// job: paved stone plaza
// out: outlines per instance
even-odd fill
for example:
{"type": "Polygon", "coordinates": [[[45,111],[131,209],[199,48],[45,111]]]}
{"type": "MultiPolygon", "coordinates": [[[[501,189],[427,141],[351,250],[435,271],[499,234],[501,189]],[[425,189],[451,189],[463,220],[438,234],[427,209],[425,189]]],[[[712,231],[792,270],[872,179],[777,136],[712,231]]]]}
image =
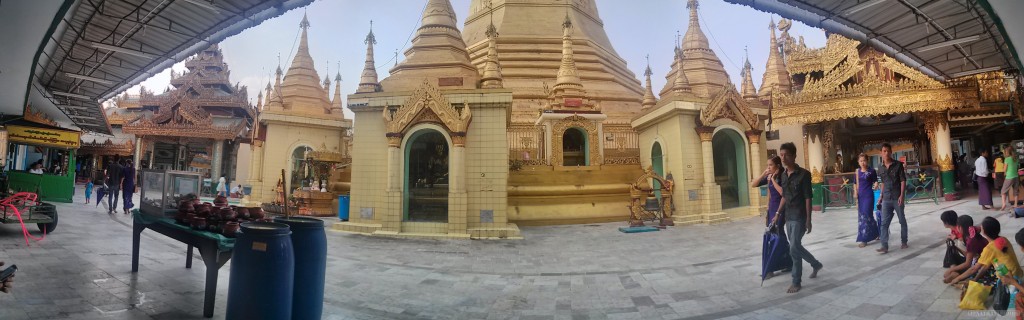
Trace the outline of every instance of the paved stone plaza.
{"type": "MultiPolygon", "coordinates": [[[[452,241],[385,239],[328,232],[329,254],[324,314],[325,319],[877,319],[924,319],[995,318],[995,313],[969,314],[956,308],[959,291],[941,283],[942,240],[946,233],[937,215],[948,208],[973,215],[977,221],[986,213],[969,200],[911,205],[907,208],[910,232],[910,249],[895,250],[881,257],[871,247],[856,248],[856,217],[853,209],[831,211],[815,216],[813,232],[804,239],[809,250],[825,264],[817,279],[803,279],[804,291],[785,295],[790,279],[788,273],[766,281],[761,288],[759,279],[762,226],[758,218],[710,226],[676,227],[654,233],[622,234],[616,230],[622,223],[523,228],[524,241],[452,241]]],[[[0,225],[0,260],[20,265],[13,294],[0,294],[0,319],[201,319],[204,276],[203,263],[195,263],[193,269],[184,269],[185,246],[150,230],[143,233],[140,273],[130,273],[131,233],[130,218],[121,214],[110,216],[92,204],[59,204],[61,217],[57,232],[27,248],[16,225],[0,225]]],[[[221,269],[215,318],[224,318],[230,264],[221,269]]],[[[1003,234],[1011,237],[1024,223],[1002,215],[1003,234]]],[[[893,224],[894,237],[898,238],[898,224],[893,224]]]]}

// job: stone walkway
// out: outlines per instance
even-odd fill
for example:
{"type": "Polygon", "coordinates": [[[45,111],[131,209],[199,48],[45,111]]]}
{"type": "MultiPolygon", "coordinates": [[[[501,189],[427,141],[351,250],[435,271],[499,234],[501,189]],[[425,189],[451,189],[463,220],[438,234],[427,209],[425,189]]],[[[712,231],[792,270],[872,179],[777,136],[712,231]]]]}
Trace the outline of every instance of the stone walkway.
{"type": "MultiPolygon", "coordinates": [[[[958,291],[941,283],[942,240],[947,233],[938,218],[940,211],[951,209],[974,216],[977,222],[988,213],[968,200],[910,205],[907,209],[910,232],[910,248],[880,256],[873,251],[877,245],[859,249],[855,243],[856,219],[855,210],[832,210],[815,216],[813,232],[805,237],[805,245],[825,266],[817,279],[807,279],[810,268],[805,265],[804,291],[785,295],[790,279],[787,273],[759,284],[762,220],[752,219],[711,226],[674,227],[661,232],[622,234],[616,230],[622,223],[522,228],[525,240],[462,241],[389,239],[328,232],[329,252],[324,319],[838,319],[921,319],[996,318],[994,313],[971,314],[957,309],[958,291]]],[[[13,294],[0,294],[0,319],[201,319],[204,269],[198,257],[193,269],[184,269],[185,246],[151,231],[143,232],[140,273],[130,273],[131,232],[129,216],[109,215],[93,206],[79,203],[57,205],[61,215],[57,231],[27,248],[17,225],[0,225],[0,260],[20,265],[13,294]]],[[[224,318],[230,265],[221,268],[215,318],[224,318]]],[[[1003,234],[1011,238],[1024,222],[1002,215],[1003,234]]],[[[893,222],[894,239],[898,239],[898,223],[893,222]]]]}

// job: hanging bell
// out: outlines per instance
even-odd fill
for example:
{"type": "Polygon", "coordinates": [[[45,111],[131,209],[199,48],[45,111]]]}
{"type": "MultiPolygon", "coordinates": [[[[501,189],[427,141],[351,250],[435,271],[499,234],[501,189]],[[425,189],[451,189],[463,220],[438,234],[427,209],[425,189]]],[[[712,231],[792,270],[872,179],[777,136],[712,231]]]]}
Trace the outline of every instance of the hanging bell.
{"type": "Polygon", "coordinates": [[[645,205],[645,210],[648,211],[660,211],[660,204],[657,198],[652,197],[648,197],[646,200],[645,205]]]}

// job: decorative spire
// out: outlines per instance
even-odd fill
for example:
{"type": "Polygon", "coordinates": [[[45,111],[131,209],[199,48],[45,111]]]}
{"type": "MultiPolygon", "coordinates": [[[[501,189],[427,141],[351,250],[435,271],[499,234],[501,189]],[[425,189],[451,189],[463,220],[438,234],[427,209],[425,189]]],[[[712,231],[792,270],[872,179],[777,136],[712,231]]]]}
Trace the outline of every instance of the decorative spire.
{"type": "Polygon", "coordinates": [[[690,93],[691,89],[685,74],[683,70],[683,59],[684,53],[680,50],[677,49],[675,61],[677,71],[673,80],[672,91],[677,94],[690,93]]]}
{"type": "Polygon", "coordinates": [[[364,41],[367,46],[366,53],[366,58],[364,68],[362,72],[359,85],[357,89],[356,93],[366,93],[379,92],[380,90],[377,73],[375,67],[373,47],[377,42],[372,30],[372,19],[370,22],[370,30],[364,41]]]}
{"type": "Polygon", "coordinates": [[[552,89],[552,93],[565,91],[566,89],[578,91],[582,91],[582,86],[580,78],[578,75],[576,66],[574,61],[573,48],[573,42],[571,36],[573,25],[567,12],[563,25],[563,36],[562,41],[563,43],[561,63],[557,75],[556,82],[552,89]]]}
{"type": "Polygon", "coordinates": [[[256,109],[258,110],[262,110],[263,102],[263,93],[261,90],[258,94],[257,99],[256,109]]]}
{"type": "Polygon", "coordinates": [[[488,49],[486,61],[484,67],[481,87],[489,89],[496,88],[503,88],[503,78],[501,73],[501,69],[496,50],[496,40],[498,36],[497,30],[492,21],[486,32],[488,39],[488,49]]]}
{"type": "MultiPolygon", "coordinates": [[[[273,90],[270,82],[268,81],[267,85],[265,89],[266,93],[266,102],[264,106],[270,103],[273,97],[272,92],[273,94],[273,90]]],[[[261,112],[263,109],[265,108],[261,108],[261,112]]]]}
{"type": "Polygon", "coordinates": [[[776,25],[773,18],[769,24],[770,36],[769,54],[765,69],[761,86],[758,94],[758,98],[763,101],[770,100],[773,92],[777,90],[781,92],[789,92],[793,85],[781,54],[781,50],[775,34],[776,25]]]}
{"type": "Polygon", "coordinates": [[[336,114],[340,116],[344,119],[343,104],[342,96],[341,91],[341,82],[340,69],[335,78],[335,90],[332,102],[331,109],[331,114],[336,114]]]}
{"type": "Polygon", "coordinates": [[[340,72],[340,60],[338,63],[337,73],[335,78],[335,82],[339,82],[343,80],[342,79],[340,72]]]}
{"type": "Polygon", "coordinates": [[[749,61],[749,57],[747,53],[746,54],[747,49],[745,47],[745,60],[743,69],[741,71],[741,77],[743,78],[740,93],[744,99],[756,99],[757,97],[753,82],[752,81],[752,67],[749,61]]]}
{"type": "Polygon", "coordinates": [[[308,31],[311,25],[307,16],[305,15],[300,23],[301,33],[299,44],[290,65],[285,74],[281,87],[276,90],[281,99],[275,100],[281,104],[271,104],[272,109],[278,111],[287,110],[309,116],[318,116],[330,114],[329,77],[320,78],[309,50],[308,31]]]}
{"type": "Polygon", "coordinates": [[[645,79],[645,87],[644,94],[642,102],[642,110],[650,108],[656,104],[656,99],[652,91],[651,76],[653,73],[650,67],[649,58],[649,54],[647,57],[647,66],[644,73],[645,79]]]}

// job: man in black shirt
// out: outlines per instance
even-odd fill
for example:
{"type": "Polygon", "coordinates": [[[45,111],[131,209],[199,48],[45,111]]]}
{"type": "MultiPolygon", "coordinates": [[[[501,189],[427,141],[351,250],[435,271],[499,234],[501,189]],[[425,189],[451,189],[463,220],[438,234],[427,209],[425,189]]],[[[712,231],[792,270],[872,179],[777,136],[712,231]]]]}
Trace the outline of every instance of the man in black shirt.
{"type": "Polygon", "coordinates": [[[793,264],[791,271],[792,277],[792,284],[786,293],[796,293],[801,289],[802,273],[802,264],[805,259],[814,269],[808,278],[816,278],[819,271],[823,266],[811,253],[806,250],[802,244],[802,239],[805,233],[810,233],[812,228],[811,213],[812,190],[810,172],[795,163],[796,149],[794,143],[785,143],[780,148],[779,152],[785,171],[776,178],[783,189],[783,198],[779,209],[783,211],[786,223],[786,232],[789,238],[790,254],[793,264]]]}
{"type": "Polygon", "coordinates": [[[880,241],[881,247],[875,251],[885,255],[888,251],[888,242],[890,234],[889,229],[894,214],[898,217],[901,228],[901,249],[908,248],[908,234],[907,224],[904,211],[905,203],[904,198],[906,186],[906,175],[903,163],[892,158],[892,149],[891,145],[887,143],[883,143],[882,148],[883,167],[876,171],[881,180],[881,195],[877,203],[881,206],[882,219],[881,224],[880,241]]]}
{"type": "Polygon", "coordinates": [[[118,203],[119,194],[122,188],[123,176],[123,167],[120,163],[119,157],[115,156],[114,161],[109,164],[107,168],[107,175],[108,179],[107,183],[109,192],[108,203],[108,214],[113,214],[118,203]]]}

